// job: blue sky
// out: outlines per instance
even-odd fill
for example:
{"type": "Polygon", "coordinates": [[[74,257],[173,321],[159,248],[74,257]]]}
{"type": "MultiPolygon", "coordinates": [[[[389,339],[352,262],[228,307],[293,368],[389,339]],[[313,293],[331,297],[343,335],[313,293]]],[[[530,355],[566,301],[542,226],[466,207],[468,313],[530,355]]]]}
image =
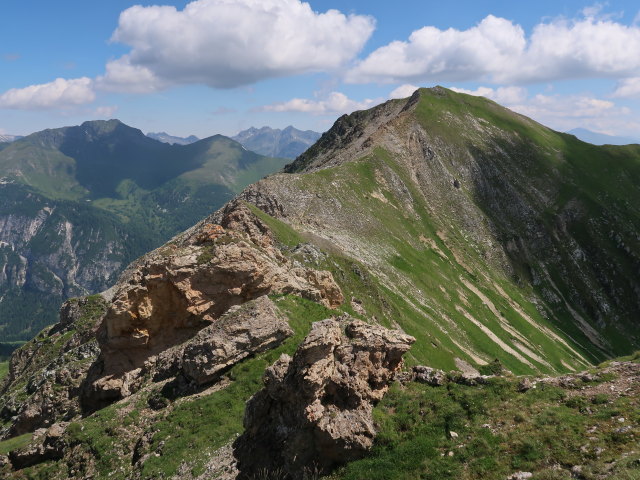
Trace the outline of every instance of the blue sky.
{"type": "Polygon", "coordinates": [[[77,124],[89,119],[117,118],[146,132],[163,130],[173,134],[206,136],[218,133],[230,135],[250,126],[295,127],[323,131],[341,114],[371,106],[392,97],[409,95],[414,87],[438,84],[485,96],[561,131],[581,126],[604,133],[640,138],[640,4],[635,0],[600,3],[577,1],[460,1],[398,0],[394,2],[267,0],[206,0],[147,3],[137,6],[131,1],[111,0],[107,2],[6,0],[0,22],[0,133],[25,134],[46,128],[77,124]]]}

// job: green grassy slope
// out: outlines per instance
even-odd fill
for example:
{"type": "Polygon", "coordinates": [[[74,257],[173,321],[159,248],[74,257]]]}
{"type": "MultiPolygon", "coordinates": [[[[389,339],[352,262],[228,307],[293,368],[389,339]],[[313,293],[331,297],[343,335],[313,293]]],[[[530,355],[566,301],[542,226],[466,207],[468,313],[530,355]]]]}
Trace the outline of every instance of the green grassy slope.
{"type": "MultiPolygon", "coordinates": [[[[348,261],[359,262],[367,288],[356,287],[354,296],[363,302],[366,312],[388,326],[397,324],[418,339],[411,353],[416,362],[452,369],[455,356],[479,367],[497,357],[515,373],[567,371],[638,349],[640,341],[637,319],[640,314],[638,271],[640,267],[640,188],[640,147],[596,147],[547,128],[485,99],[437,88],[418,92],[410,101],[396,101],[342,118],[318,143],[286,169],[303,173],[270,177],[253,189],[285,209],[277,215],[302,237],[321,246],[330,245],[348,261]],[[371,126],[386,117],[377,129],[371,126]]],[[[352,286],[341,283],[348,295],[352,286]]]]}
{"type": "MultiPolygon", "coordinates": [[[[635,450],[638,430],[638,397],[621,394],[620,386],[631,380],[606,371],[610,363],[592,369],[590,378],[578,376],[564,387],[540,384],[524,393],[518,388],[521,379],[509,376],[492,378],[486,385],[469,386],[452,383],[437,387],[414,383],[395,384],[373,412],[378,435],[373,448],[366,457],[343,467],[327,478],[334,480],[396,480],[423,479],[500,480],[517,471],[533,471],[535,480],[562,480],[571,478],[569,471],[573,465],[580,465],[585,479],[595,480],[605,475],[616,480],[634,480],[639,458],[635,450]]],[[[292,354],[312,323],[337,313],[298,297],[285,295],[272,297],[281,312],[286,315],[296,334],[279,347],[243,361],[229,371],[221,386],[176,399],[161,385],[154,385],[85,418],[76,418],[68,428],[65,438],[73,452],[62,461],[48,461],[15,473],[16,478],[55,479],[91,477],[116,479],[191,478],[212,474],[207,468],[219,449],[230,443],[241,433],[245,402],[262,386],[263,371],[283,353],[292,354]]],[[[0,442],[0,454],[25,446],[31,437],[26,435],[0,442]]],[[[62,337],[50,345],[42,345],[51,356],[64,341],[62,337]]],[[[282,238],[287,238],[286,226],[275,224],[282,238]]],[[[337,257],[329,257],[328,261],[346,267],[337,257]]],[[[637,355],[620,360],[638,362],[637,355]]]]}

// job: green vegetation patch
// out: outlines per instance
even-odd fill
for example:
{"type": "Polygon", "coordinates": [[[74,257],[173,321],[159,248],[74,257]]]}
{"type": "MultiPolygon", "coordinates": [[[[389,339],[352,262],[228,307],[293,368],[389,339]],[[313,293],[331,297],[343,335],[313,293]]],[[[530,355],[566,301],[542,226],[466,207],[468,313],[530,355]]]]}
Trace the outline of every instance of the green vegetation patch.
{"type": "Polygon", "coordinates": [[[249,203],[244,203],[251,211],[255,215],[263,222],[267,225],[274,235],[277,241],[283,245],[289,247],[294,247],[304,242],[303,237],[294,229],[286,223],[267,214],[254,205],[249,203]]]}
{"type": "Polygon", "coordinates": [[[22,435],[5,440],[0,441],[0,455],[7,455],[11,451],[15,450],[20,449],[28,445],[33,435],[32,433],[27,433],[22,435]]]}

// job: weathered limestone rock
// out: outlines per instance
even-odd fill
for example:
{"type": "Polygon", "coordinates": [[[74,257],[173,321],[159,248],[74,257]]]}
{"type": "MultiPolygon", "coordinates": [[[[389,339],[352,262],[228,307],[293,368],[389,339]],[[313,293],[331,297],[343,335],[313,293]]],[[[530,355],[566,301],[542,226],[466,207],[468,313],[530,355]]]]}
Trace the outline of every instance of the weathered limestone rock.
{"type": "Polygon", "coordinates": [[[156,381],[180,376],[185,384],[197,386],[216,381],[230,367],[249,356],[275,347],[293,333],[286,320],[282,317],[273,303],[266,295],[234,309],[198,332],[189,340],[150,357],[138,368],[127,371],[120,375],[116,374],[104,375],[96,368],[104,368],[104,363],[96,365],[85,383],[82,400],[85,411],[91,411],[111,401],[126,397],[137,390],[149,377],[156,381]]]}
{"type": "Polygon", "coordinates": [[[372,417],[373,406],[384,396],[395,373],[402,366],[402,357],[415,340],[411,336],[353,319],[346,316],[337,320],[330,319],[315,323],[310,333],[299,347],[293,358],[284,355],[265,372],[265,387],[248,402],[244,419],[245,432],[234,445],[241,478],[248,478],[260,471],[274,471],[282,467],[290,479],[301,479],[305,468],[325,473],[337,465],[360,457],[371,447],[376,434],[372,417]]]}
{"type": "Polygon", "coordinates": [[[246,305],[212,325],[202,330],[191,340],[183,350],[182,357],[181,369],[185,376],[200,385],[213,381],[226,369],[251,355],[273,348],[278,345],[285,339],[294,334],[285,319],[280,316],[271,300],[264,295],[250,305],[246,305]]]}

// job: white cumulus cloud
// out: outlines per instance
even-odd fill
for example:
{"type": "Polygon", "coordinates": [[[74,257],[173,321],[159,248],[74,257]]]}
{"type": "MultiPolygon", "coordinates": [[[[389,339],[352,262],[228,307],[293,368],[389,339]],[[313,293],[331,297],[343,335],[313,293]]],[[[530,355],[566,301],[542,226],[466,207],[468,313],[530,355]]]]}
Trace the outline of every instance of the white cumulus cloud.
{"type": "Polygon", "coordinates": [[[59,78],[49,83],[33,85],[22,88],[14,88],[5,92],[0,95],[0,108],[9,109],[35,110],[40,109],[61,108],[80,105],[90,103],[94,101],[96,96],[93,87],[93,82],[90,78],[82,77],[83,78],[69,79],[59,78]]]}
{"type": "Polygon", "coordinates": [[[640,75],[640,26],[634,24],[630,26],[617,22],[606,16],[597,17],[587,10],[587,16],[574,20],[559,19],[536,25],[528,38],[522,27],[509,20],[489,15],[477,25],[466,30],[447,29],[443,30],[429,26],[414,31],[406,41],[395,41],[374,51],[347,73],[346,80],[353,83],[379,82],[384,83],[451,81],[487,81],[504,84],[525,83],[581,78],[620,78],[640,75]]]}
{"type": "Polygon", "coordinates": [[[323,13],[314,12],[309,4],[298,0],[197,0],[190,3],[181,11],[171,6],[134,6],[122,12],[112,40],[128,45],[132,50],[126,55],[107,64],[107,73],[100,80],[103,89],[135,91],[153,90],[171,84],[204,84],[218,88],[229,88],[250,84],[263,79],[341,68],[357,55],[374,30],[375,22],[372,17],[352,14],[346,15],[333,9],[323,13]]]}
{"type": "Polygon", "coordinates": [[[161,81],[151,70],[143,66],[131,64],[129,57],[130,56],[126,55],[118,59],[108,62],[106,66],[106,71],[104,75],[96,78],[96,87],[101,90],[107,91],[131,93],[151,93],[167,86],[166,82],[161,81]]]}
{"type": "Polygon", "coordinates": [[[474,90],[470,90],[462,88],[452,87],[452,90],[460,93],[464,93],[476,96],[482,96],[495,101],[500,104],[507,106],[520,102],[525,101],[527,97],[527,90],[521,87],[513,86],[494,88],[481,86],[474,90]]]}
{"type": "Polygon", "coordinates": [[[283,112],[303,112],[317,115],[350,113],[357,110],[361,110],[369,108],[381,102],[383,99],[365,99],[361,101],[357,101],[350,99],[343,93],[334,91],[330,93],[323,98],[318,100],[298,98],[295,98],[285,102],[281,102],[259,107],[258,111],[283,112]]]}
{"type": "Polygon", "coordinates": [[[410,84],[403,84],[393,90],[389,95],[389,99],[400,99],[409,97],[420,87],[410,84]]]}

